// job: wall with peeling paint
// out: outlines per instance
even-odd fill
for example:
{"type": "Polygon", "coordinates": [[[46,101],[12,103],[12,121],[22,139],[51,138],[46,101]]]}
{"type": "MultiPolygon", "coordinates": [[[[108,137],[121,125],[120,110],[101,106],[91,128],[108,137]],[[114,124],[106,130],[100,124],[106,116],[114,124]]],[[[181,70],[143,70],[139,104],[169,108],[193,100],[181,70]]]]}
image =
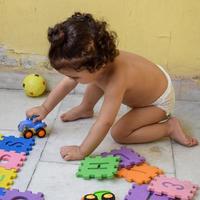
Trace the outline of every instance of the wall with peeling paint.
{"type": "Polygon", "coordinates": [[[46,58],[48,47],[48,42],[46,38],[47,28],[71,15],[75,11],[91,12],[98,18],[102,18],[108,21],[112,30],[117,31],[119,38],[119,48],[137,53],[146,57],[157,63],[163,65],[173,75],[177,76],[194,77],[198,78],[200,75],[200,56],[199,52],[200,48],[200,0],[112,0],[103,1],[101,0],[60,0],[55,1],[51,0],[0,0],[0,64],[18,67],[22,69],[25,68],[41,67],[48,68],[48,62],[46,58]]]}

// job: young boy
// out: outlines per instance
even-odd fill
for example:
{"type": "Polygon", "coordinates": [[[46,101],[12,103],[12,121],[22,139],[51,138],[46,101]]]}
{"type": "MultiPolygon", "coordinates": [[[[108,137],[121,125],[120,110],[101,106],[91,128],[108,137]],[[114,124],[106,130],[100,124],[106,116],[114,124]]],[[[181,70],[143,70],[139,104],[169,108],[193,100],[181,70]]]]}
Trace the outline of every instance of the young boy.
{"type": "Polygon", "coordinates": [[[162,67],[156,65],[146,59],[135,54],[117,50],[115,43],[116,36],[114,32],[108,32],[106,21],[99,21],[94,19],[91,14],[76,13],[62,23],[56,24],[54,28],[49,28],[48,34],[48,38],[51,44],[49,51],[49,59],[52,66],[59,72],[66,76],[52,91],[42,105],[32,108],[27,111],[27,116],[38,115],[37,120],[43,120],[50,111],[73,89],[80,83],[88,85],[81,104],[67,112],[61,115],[61,120],[65,122],[93,116],[93,109],[98,100],[104,95],[104,100],[99,114],[96,121],[91,128],[87,136],[80,146],[65,146],[61,148],[61,154],[64,160],[79,160],[92,153],[96,147],[100,144],[111,127],[111,135],[116,142],[126,144],[151,142],[167,136],[186,146],[192,146],[197,145],[198,141],[194,138],[187,136],[183,131],[178,120],[174,117],[169,117],[174,107],[175,98],[174,91],[171,80],[169,76],[162,67]],[[114,124],[116,116],[122,103],[132,108],[114,124]]]}

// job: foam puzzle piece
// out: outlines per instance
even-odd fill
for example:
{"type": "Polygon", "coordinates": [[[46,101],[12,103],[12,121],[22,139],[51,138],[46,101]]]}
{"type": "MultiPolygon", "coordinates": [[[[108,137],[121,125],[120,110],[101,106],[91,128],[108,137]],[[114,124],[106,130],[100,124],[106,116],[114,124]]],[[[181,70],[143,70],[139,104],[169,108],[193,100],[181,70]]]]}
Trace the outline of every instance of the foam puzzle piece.
{"type": "Polygon", "coordinates": [[[147,186],[146,184],[138,186],[139,185],[133,184],[131,189],[128,191],[128,195],[125,196],[124,200],[147,200],[149,196],[150,192],[147,190],[147,186]]]}
{"type": "Polygon", "coordinates": [[[156,176],[163,174],[163,171],[160,169],[156,167],[148,165],[147,163],[144,163],[138,166],[135,166],[129,169],[123,168],[118,171],[117,175],[120,177],[124,177],[127,181],[132,182],[136,182],[138,184],[143,184],[148,183],[156,176]]]}
{"type": "Polygon", "coordinates": [[[118,149],[115,149],[110,152],[109,153],[105,152],[100,155],[105,156],[111,155],[115,156],[119,156],[120,158],[120,162],[119,167],[122,168],[129,168],[133,166],[133,165],[137,165],[141,164],[145,162],[145,158],[140,155],[133,150],[129,148],[125,147],[121,147],[121,148],[117,150],[118,149]]]}
{"type": "Polygon", "coordinates": [[[165,195],[157,195],[153,193],[149,200],[174,200],[170,198],[165,195]]]}
{"type": "Polygon", "coordinates": [[[147,184],[139,185],[133,184],[131,189],[128,191],[128,195],[125,196],[124,200],[172,200],[165,195],[160,196],[150,192],[150,191],[147,190],[148,185],[147,184]]]}
{"type": "Polygon", "coordinates": [[[17,177],[17,173],[15,169],[12,169],[8,170],[2,167],[0,167],[0,186],[1,188],[10,189],[10,187],[13,183],[13,179],[17,177]]]}
{"type": "Polygon", "coordinates": [[[0,200],[15,200],[19,199],[28,200],[44,200],[44,195],[43,193],[39,193],[35,194],[30,191],[22,192],[21,192],[18,190],[9,190],[11,191],[6,191],[6,194],[4,196],[0,197],[0,200]]]}
{"type": "Polygon", "coordinates": [[[8,136],[4,136],[4,139],[2,140],[0,140],[0,149],[2,149],[8,151],[14,151],[18,153],[25,152],[27,156],[30,153],[28,152],[32,150],[32,146],[35,145],[35,140],[34,138],[28,139],[27,139],[23,137],[8,136]]]}
{"type": "Polygon", "coordinates": [[[4,188],[0,188],[0,197],[4,195],[5,193],[6,192],[4,188]]]}
{"type": "Polygon", "coordinates": [[[164,194],[168,196],[173,199],[178,198],[182,200],[191,200],[194,196],[199,187],[198,186],[198,185],[193,184],[189,181],[183,181],[176,179],[178,178],[171,177],[167,177],[163,175],[157,177],[149,183],[148,189],[149,191],[153,191],[154,193],[159,195],[164,194]]]}
{"type": "Polygon", "coordinates": [[[23,166],[24,161],[26,160],[26,156],[25,153],[17,153],[13,151],[7,152],[9,151],[0,150],[0,167],[4,167],[6,169],[17,169],[15,170],[19,171],[20,167],[23,166]]]}
{"type": "Polygon", "coordinates": [[[105,157],[98,156],[94,157],[87,157],[82,161],[77,173],[76,174],[77,177],[81,177],[85,179],[89,179],[94,178],[98,179],[111,178],[117,173],[118,165],[119,167],[119,162],[120,158],[118,157],[111,156],[105,157]]]}
{"type": "Polygon", "coordinates": [[[3,140],[4,138],[3,134],[1,132],[0,134],[0,140],[3,140]]]}

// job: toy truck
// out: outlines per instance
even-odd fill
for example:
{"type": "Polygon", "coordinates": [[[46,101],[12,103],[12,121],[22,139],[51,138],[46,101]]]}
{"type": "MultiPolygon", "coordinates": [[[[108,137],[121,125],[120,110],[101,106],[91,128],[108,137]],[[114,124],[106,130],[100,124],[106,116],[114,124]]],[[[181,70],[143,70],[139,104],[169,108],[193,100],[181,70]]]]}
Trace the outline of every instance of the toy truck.
{"type": "Polygon", "coordinates": [[[27,139],[31,138],[35,135],[36,135],[40,138],[42,138],[46,136],[46,132],[45,127],[47,126],[45,122],[39,121],[33,122],[33,119],[37,116],[31,116],[33,117],[28,117],[24,120],[19,123],[18,128],[19,132],[21,132],[25,139],[26,137],[27,139]]]}

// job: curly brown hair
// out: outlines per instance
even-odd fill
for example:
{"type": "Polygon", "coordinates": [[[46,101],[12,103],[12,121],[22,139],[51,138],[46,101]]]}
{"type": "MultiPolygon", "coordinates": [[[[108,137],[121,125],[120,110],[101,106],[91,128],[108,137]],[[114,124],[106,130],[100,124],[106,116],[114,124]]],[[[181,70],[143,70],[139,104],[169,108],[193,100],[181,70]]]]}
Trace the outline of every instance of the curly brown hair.
{"type": "Polygon", "coordinates": [[[80,71],[85,69],[92,73],[101,68],[105,64],[113,61],[115,57],[120,53],[116,48],[116,38],[117,36],[115,32],[107,30],[108,23],[104,21],[95,20],[91,14],[85,13],[76,12],[65,21],[57,24],[52,28],[48,28],[48,39],[50,43],[50,47],[48,55],[51,65],[57,70],[65,67],[66,65],[72,67],[75,71],[80,71]]]}

